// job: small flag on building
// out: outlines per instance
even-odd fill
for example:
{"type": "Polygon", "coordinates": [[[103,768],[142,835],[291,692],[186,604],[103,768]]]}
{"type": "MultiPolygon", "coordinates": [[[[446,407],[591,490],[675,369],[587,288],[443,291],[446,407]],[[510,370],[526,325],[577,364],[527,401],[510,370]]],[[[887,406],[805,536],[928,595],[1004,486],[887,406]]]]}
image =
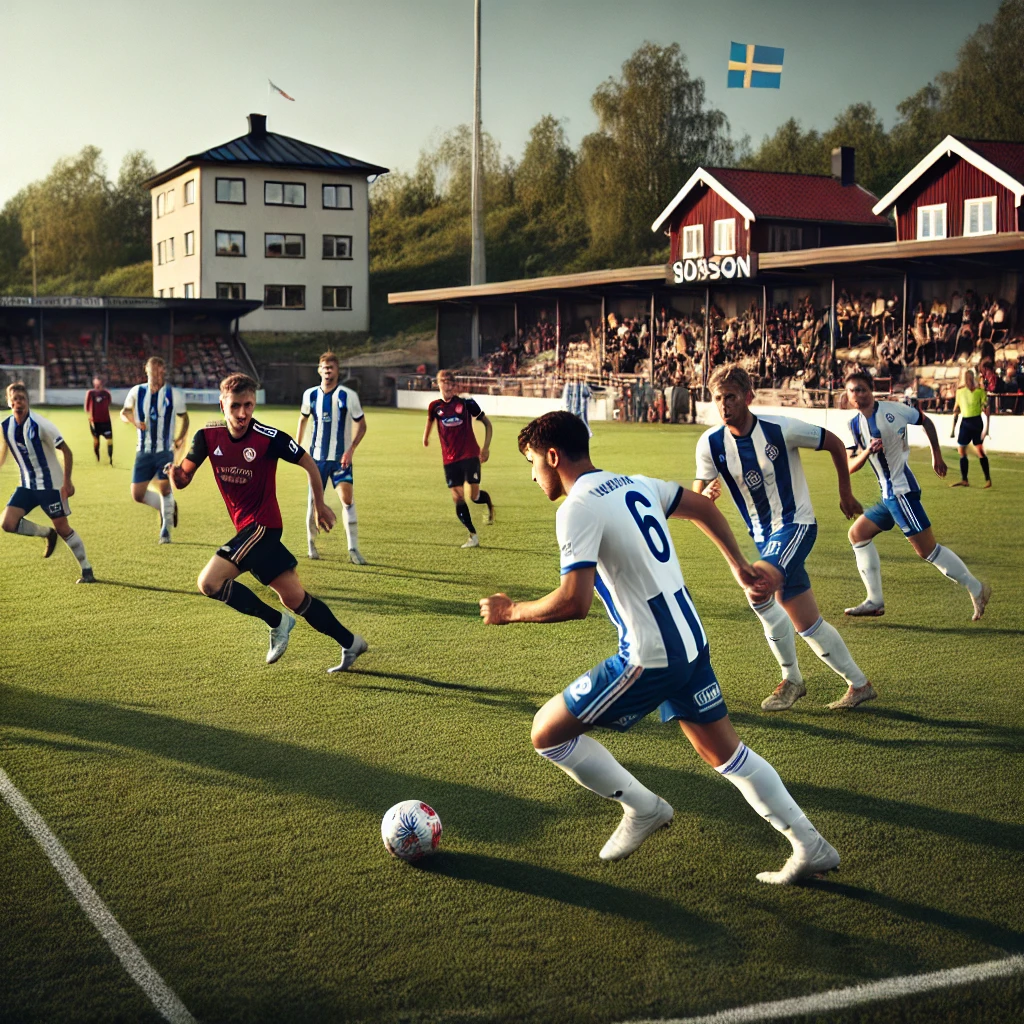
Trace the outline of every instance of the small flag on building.
{"type": "Polygon", "coordinates": [[[288,94],[282,89],[268,79],[271,89],[275,91],[284,98],[294,102],[294,98],[288,94]]]}
{"type": "Polygon", "coordinates": [[[728,88],[780,88],[784,53],[782,48],[732,42],[728,70],[728,88]]]}

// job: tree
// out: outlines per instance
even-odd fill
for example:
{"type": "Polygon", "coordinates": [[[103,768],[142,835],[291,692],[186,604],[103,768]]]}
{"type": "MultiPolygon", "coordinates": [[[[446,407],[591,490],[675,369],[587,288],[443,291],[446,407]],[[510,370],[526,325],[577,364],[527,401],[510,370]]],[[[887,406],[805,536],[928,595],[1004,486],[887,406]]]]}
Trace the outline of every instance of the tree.
{"type": "Polygon", "coordinates": [[[109,222],[108,233],[115,241],[117,248],[115,266],[131,265],[149,259],[151,252],[151,201],[149,189],[142,184],[156,174],[156,168],[151,159],[141,149],[127,152],[122,161],[116,185],[108,189],[109,203],[107,214],[109,222]]]}
{"type": "Polygon", "coordinates": [[[824,152],[830,156],[832,149],[843,146],[855,148],[856,172],[856,181],[877,196],[883,195],[900,176],[894,173],[894,162],[890,142],[882,121],[874,107],[868,103],[854,103],[837,116],[832,126],[822,137],[824,152]]]}
{"type": "Polygon", "coordinates": [[[514,197],[530,217],[538,217],[546,212],[563,208],[571,199],[572,180],[576,165],[576,157],[568,144],[562,122],[551,115],[545,115],[533,127],[514,177],[514,197]]]}
{"type": "Polygon", "coordinates": [[[773,135],[764,137],[758,150],[743,162],[743,166],[751,169],[810,174],[828,174],[830,167],[829,154],[820,133],[812,128],[804,133],[799,122],[792,118],[780,125],[773,135]]]}

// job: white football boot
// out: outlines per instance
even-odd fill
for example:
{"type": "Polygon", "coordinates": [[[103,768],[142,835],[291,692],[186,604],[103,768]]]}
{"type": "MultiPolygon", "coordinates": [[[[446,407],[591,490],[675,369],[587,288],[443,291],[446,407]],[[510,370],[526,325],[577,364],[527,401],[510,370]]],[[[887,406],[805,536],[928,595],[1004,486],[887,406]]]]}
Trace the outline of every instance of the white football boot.
{"type": "Polygon", "coordinates": [[[270,646],[266,658],[267,664],[273,664],[282,657],[286,650],[289,642],[289,636],[296,623],[296,618],[286,611],[282,610],[280,626],[270,628],[270,646]]]}
{"type": "Polygon", "coordinates": [[[844,609],[844,614],[853,617],[881,616],[885,614],[885,610],[884,603],[876,604],[870,601],[866,600],[856,606],[844,609]]]}
{"type": "Polygon", "coordinates": [[[793,853],[781,870],[758,873],[756,877],[760,881],[768,884],[787,885],[839,868],[840,860],[838,852],[822,837],[818,836],[815,845],[793,853]]]}
{"type": "Polygon", "coordinates": [[[674,815],[674,809],[663,799],[658,797],[655,810],[647,815],[639,815],[626,807],[620,824],[599,853],[600,860],[613,861],[624,859],[637,850],[646,839],[659,829],[670,825],[674,815]]]}
{"type": "Polygon", "coordinates": [[[357,658],[368,650],[368,643],[361,635],[354,635],[353,642],[351,646],[347,649],[343,648],[343,653],[341,662],[336,666],[332,667],[327,670],[330,673],[337,673],[346,671],[353,665],[357,658]]]}
{"type": "Polygon", "coordinates": [[[477,534],[474,533],[469,536],[469,540],[460,546],[465,549],[478,547],[480,544],[477,534]]]}

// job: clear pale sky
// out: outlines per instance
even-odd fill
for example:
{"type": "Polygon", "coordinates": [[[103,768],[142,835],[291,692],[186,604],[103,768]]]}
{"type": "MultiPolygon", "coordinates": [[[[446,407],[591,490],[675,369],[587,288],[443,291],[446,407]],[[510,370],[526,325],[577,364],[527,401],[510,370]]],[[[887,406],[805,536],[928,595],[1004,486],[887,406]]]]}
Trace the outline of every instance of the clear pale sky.
{"type": "MultiPolygon", "coordinates": [[[[0,128],[0,205],[25,185],[46,175],[56,160],[92,143],[102,148],[111,178],[129,149],[144,149],[162,170],[189,155],[245,134],[247,113],[267,112],[272,130],[398,170],[411,170],[420,151],[450,127],[470,120],[472,108],[473,0],[275,0],[211,0],[55,2],[51,0],[5,0],[0,11],[0,128]],[[268,96],[267,78],[296,98],[295,103],[268,96]]],[[[888,127],[895,120],[897,103],[954,65],[957,49],[978,24],[992,20],[997,0],[635,0],[483,0],[483,121],[506,155],[520,156],[530,128],[545,113],[564,119],[573,145],[596,126],[589,99],[600,81],[619,74],[623,61],[644,41],[681,44],[692,74],[706,79],[708,101],[726,112],[734,136],[749,134],[754,145],[792,115],[806,127],[827,128],[839,111],[854,101],[872,101],[888,127]],[[729,90],[725,87],[729,45],[732,40],[785,48],[782,90],[729,90]]]]}

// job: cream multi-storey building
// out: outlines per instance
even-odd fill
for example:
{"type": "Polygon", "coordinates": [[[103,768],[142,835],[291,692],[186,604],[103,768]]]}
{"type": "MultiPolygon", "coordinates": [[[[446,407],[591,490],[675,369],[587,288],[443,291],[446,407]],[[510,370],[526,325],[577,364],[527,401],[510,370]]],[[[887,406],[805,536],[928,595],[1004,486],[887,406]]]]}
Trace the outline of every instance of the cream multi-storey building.
{"type": "Polygon", "coordinates": [[[264,305],[246,317],[247,331],[365,331],[369,329],[369,222],[368,181],[388,169],[267,131],[265,115],[250,114],[247,135],[189,157],[145,182],[152,195],[153,296],[164,298],[257,299],[264,305]]]}

